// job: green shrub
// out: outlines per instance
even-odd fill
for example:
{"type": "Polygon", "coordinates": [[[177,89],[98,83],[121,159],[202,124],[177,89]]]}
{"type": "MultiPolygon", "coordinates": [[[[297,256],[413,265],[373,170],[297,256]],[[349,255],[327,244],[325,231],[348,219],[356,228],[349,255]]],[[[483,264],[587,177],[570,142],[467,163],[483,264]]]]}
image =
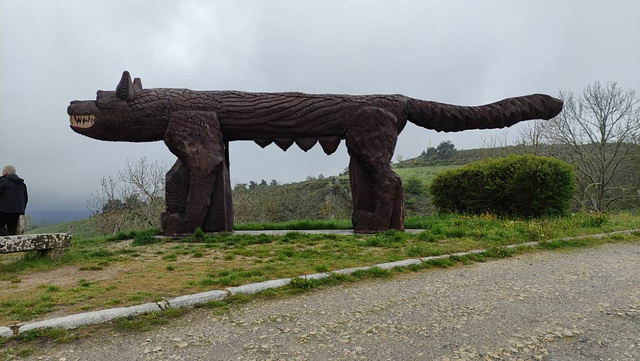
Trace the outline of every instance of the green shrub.
{"type": "Polygon", "coordinates": [[[512,156],[472,163],[464,167],[445,171],[436,175],[432,181],[430,188],[433,203],[440,211],[471,214],[483,214],[488,213],[502,216],[529,217],[553,216],[562,215],[568,211],[575,187],[575,175],[572,167],[561,161],[553,158],[530,155],[512,156]]]}
{"type": "Polygon", "coordinates": [[[424,185],[422,180],[415,177],[410,177],[412,178],[408,178],[404,184],[404,191],[407,193],[412,194],[419,195],[423,194],[425,190],[424,185]]]}
{"type": "Polygon", "coordinates": [[[381,278],[390,277],[393,275],[393,271],[388,269],[384,269],[377,267],[373,267],[365,270],[358,270],[353,273],[352,272],[352,276],[361,279],[369,277],[372,278],[381,278]]]}
{"type": "Polygon", "coordinates": [[[136,231],[125,232],[121,231],[119,232],[118,232],[114,235],[107,237],[107,240],[112,241],[117,241],[121,240],[134,239],[137,233],[136,231]]]}
{"type": "Polygon", "coordinates": [[[395,230],[387,230],[385,232],[369,236],[367,238],[363,243],[364,246],[369,247],[392,247],[394,243],[398,243],[403,241],[407,236],[403,233],[399,232],[395,230]]]}
{"type": "Polygon", "coordinates": [[[206,240],[207,236],[205,232],[200,228],[196,228],[191,237],[195,242],[203,242],[206,240]]]}
{"type": "Polygon", "coordinates": [[[159,242],[160,240],[154,236],[160,233],[158,229],[148,229],[146,230],[138,231],[135,236],[134,240],[131,245],[138,246],[145,245],[159,242]]]}
{"type": "Polygon", "coordinates": [[[602,213],[591,213],[582,221],[580,222],[580,226],[584,227],[593,228],[599,228],[601,227],[608,222],[608,218],[606,214],[602,213]]]}
{"type": "Polygon", "coordinates": [[[314,287],[313,280],[300,277],[296,277],[291,279],[290,286],[294,288],[306,289],[310,289],[314,287]]]}

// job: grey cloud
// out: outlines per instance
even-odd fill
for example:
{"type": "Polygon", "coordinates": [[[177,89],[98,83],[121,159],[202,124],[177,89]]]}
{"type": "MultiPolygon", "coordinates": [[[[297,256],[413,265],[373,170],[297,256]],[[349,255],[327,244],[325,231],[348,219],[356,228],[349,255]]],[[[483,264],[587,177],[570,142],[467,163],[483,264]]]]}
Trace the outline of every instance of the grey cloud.
{"type": "MultiPolygon", "coordinates": [[[[640,3],[635,1],[468,1],[234,1],[106,1],[2,1],[2,93],[0,127],[0,164],[14,163],[31,188],[32,207],[41,209],[82,208],[103,176],[114,175],[127,161],[144,156],[171,164],[175,158],[160,143],[136,144],[98,142],[70,132],[65,107],[74,99],[94,99],[96,90],[113,90],[123,70],[128,70],[147,87],[183,87],[195,89],[231,89],[251,91],[300,91],[314,93],[399,93],[419,98],[466,105],[486,103],[507,97],[537,92],[556,94],[559,90],[578,91],[594,80],[617,80],[622,87],[640,90],[640,46],[632,40],[640,31],[640,3]]],[[[344,146],[329,158],[317,148],[306,153],[294,148],[285,153],[272,146],[264,150],[249,141],[231,144],[232,178],[238,182],[274,178],[280,181],[298,181],[309,175],[340,173],[349,161],[344,146]]],[[[504,135],[502,131],[477,131],[454,134],[435,133],[409,125],[400,137],[396,153],[409,158],[444,140],[452,140],[458,148],[480,147],[484,138],[504,135]]],[[[508,131],[509,136],[517,135],[517,125],[508,131]]]]}

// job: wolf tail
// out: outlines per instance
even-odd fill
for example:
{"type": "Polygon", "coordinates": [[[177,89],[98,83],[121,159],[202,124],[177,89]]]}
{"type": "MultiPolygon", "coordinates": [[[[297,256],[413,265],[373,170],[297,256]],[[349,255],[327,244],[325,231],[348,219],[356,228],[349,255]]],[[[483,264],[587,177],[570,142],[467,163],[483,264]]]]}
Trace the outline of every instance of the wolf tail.
{"type": "Polygon", "coordinates": [[[479,106],[458,106],[406,97],[406,107],[408,114],[408,120],[419,126],[437,131],[452,132],[474,129],[491,129],[508,127],[521,121],[535,119],[550,119],[559,114],[563,106],[562,100],[543,94],[534,94],[524,96],[509,98],[490,104],[479,106]]]}

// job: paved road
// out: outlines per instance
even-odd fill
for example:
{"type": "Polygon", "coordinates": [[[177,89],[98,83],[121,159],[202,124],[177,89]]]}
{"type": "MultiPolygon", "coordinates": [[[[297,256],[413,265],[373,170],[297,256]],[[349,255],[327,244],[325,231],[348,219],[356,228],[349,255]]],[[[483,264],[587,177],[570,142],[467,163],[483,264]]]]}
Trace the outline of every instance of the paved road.
{"type": "Polygon", "coordinates": [[[31,358],[45,360],[328,360],[640,360],[640,243],[618,244],[563,253],[539,253],[452,269],[407,274],[388,280],[376,280],[335,287],[283,300],[262,300],[233,308],[230,317],[214,316],[208,310],[195,310],[163,328],[140,334],[107,334],[67,344],[60,344],[31,358]]]}

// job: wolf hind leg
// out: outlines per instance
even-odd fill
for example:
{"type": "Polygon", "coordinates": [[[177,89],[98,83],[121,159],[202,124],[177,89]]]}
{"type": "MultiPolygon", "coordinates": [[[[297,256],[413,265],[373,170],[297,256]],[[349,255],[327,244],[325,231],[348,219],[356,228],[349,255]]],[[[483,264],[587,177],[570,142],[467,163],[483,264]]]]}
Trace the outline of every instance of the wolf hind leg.
{"type": "Polygon", "coordinates": [[[383,109],[374,107],[365,107],[356,113],[355,117],[349,125],[346,137],[346,144],[351,158],[349,169],[353,203],[353,213],[352,220],[355,233],[369,233],[391,229],[404,230],[404,214],[402,181],[391,169],[391,161],[398,136],[397,118],[391,113],[383,109]]]}

